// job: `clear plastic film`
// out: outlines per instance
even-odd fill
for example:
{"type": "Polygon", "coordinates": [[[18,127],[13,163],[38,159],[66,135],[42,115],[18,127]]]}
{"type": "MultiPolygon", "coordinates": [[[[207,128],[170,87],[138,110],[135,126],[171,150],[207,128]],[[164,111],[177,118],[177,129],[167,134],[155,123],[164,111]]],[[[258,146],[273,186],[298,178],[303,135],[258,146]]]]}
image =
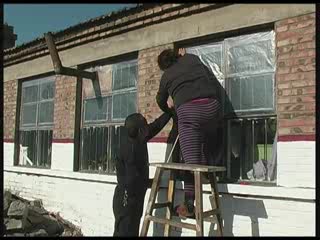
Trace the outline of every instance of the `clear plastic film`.
{"type": "Polygon", "coordinates": [[[222,42],[218,42],[214,43],[190,47],[186,49],[188,53],[196,54],[202,61],[215,75],[221,84],[224,86],[224,81],[226,77],[231,77],[235,76],[240,77],[257,74],[261,74],[273,72],[275,71],[275,42],[274,40],[275,36],[274,31],[270,31],[266,32],[263,32],[238,36],[226,39],[222,42]]]}
{"type": "Polygon", "coordinates": [[[224,86],[224,80],[225,78],[223,68],[224,68],[223,53],[223,44],[221,41],[220,43],[208,44],[199,46],[191,47],[186,49],[187,53],[189,53],[197,55],[201,60],[214,74],[219,81],[222,86],[224,86]]]}
{"type": "Polygon", "coordinates": [[[275,70],[275,43],[274,39],[275,35],[273,31],[266,32],[262,32],[253,34],[244,35],[236,37],[226,39],[225,42],[226,57],[227,61],[226,66],[226,75],[231,78],[234,74],[238,77],[246,76],[256,74],[262,74],[276,71],[275,70]]]}
{"type": "MultiPolygon", "coordinates": [[[[112,91],[112,65],[106,65],[102,66],[98,66],[87,69],[85,70],[90,72],[97,71],[101,92],[103,95],[108,93],[112,91]]],[[[84,98],[90,98],[95,97],[95,94],[93,84],[91,79],[83,79],[83,93],[84,98]]]]}

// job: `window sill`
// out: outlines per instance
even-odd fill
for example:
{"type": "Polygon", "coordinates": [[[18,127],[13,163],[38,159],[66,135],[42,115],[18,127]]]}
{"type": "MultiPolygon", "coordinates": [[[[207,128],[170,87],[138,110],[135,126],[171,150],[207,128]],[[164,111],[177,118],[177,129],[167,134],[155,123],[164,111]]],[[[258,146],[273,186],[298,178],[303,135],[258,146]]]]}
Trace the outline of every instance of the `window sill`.
{"type": "MultiPolygon", "coordinates": [[[[218,183],[219,193],[227,195],[236,195],[248,197],[273,198],[278,198],[285,199],[294,200],[315,201],[315,189],[307,188],[293,188],[277,186],[264,186],[244,185],[237,183],[218,183]]],[[[117,180],[115,175],[98,174],[78,172],[63,171],[57,170],[43,169],[33,168],[29,168],[17,166],[5,166],[4,172],[11,172],[25,174],[56,177],[58,178],[73,179],[83,181],[99,182],[113,184],[117,184],[117,180]]],[[[177,189],[183,189],[183,183],[178,180],[176,185],[177,189]]],[[[167,187],[166,179],[162,179],[160,186],[163,188],[167,187]]],[[[206,184],[203,188],[204,191],[209,192],[211,191],[210,186],[206,184]]]]}
{"type": "Polygon", "coordinates": [[[66,171],[47,169],[32,168],[28,167],[16,166],[5,166],[4,171],[5,172],[13,172],[17,173],[34,175],[47,176],[60,178],[71,179],[79,180],[84,181],[101,182],[105,183],[116,184],[117,180],[116,175],[112,174],[113,175],[92,173],[76,172],[66,171]]]}

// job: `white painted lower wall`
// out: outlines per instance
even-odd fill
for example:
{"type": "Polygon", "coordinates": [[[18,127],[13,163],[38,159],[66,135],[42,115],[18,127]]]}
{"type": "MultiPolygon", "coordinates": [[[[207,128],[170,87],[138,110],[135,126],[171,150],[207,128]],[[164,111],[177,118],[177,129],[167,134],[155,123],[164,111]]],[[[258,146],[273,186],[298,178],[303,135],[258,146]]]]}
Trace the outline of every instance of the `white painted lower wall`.
{"type": "MultiPolygon", "coordinates": [[[[112,201],[116,180],[116,176],[72,172],[73,154],[73,144],[58,144],[54,143],[53,150],[52,164],[56,168],[51,170],[43,169],[36,169],[12,166],[13,160],[13,144],[6,142],[4,158],[4,188],[28,199],[42,199],[45,208],[51,211],[58,212],[65,218],[77,225],[81,228],[85,236],[112,236],[114,227],[114,218],[112,208],[112,201]]],[[[315,236],[315,189],[310,189],[295,187],[265,187],[231,184],[219,184],[219,190],[221,194],[221,204],[224,223],[224,235],[229,236],[315,236]]],[[[148,143],[150,162],[164,162],[166,143],[148,143]]],[[[151,223],[148,236],[161,236],[163,232],[161,225],[151,223]]],[[[174,227],[172,234],[179,236],[195,236],[194,231],[175,229],[174,227]]],[[[279,143],[278,152],[279,165],[284,157],[285,147],[290,147],[286,144],[279,143]]],[[[183,200],[182,183],[177,183],[176,204],[183,200]]],[[[166,177],[164,176],[158,198],[162,199],[166,194],[166,177]]],[[[210,228],[210,224],[205,223],[205,236],[215,235],[215,226],[210,228]]],[[[208,195],[204,195],[204,210],[209,209],[208,195]]],[[[154,176],[154,168],[150,168],[150,177],[154,176]]],[[[149,196],[149,189],[145,199],[145,207],[149,196]]],[[[158,210],[155,215],[162,215],[163,211],[158,210]]],[[[281,180],[285,175],[278,174],[281,180]]],[[[304,146],[312,147],[311,143],[304,146]]],[[[203,190],[209,190],[207,185],[203,190]]],[[[192,223],[192,219],[187,222],[192,223]]]]}
{"type": "Polygon", "coordinates": [[[14,143],[12,143],[4,142],[3,145],[3,163],[4,167],[7,166],[13,166],[14,164],[14,143]]]}
{"type": "Polygon", "coordinates": [[[73,162],[74,150],[74,144],[72,143],[53,143],[52,146],[52,152],[51,169],[56,170],[58,170],[73,171],[73,167],[74,161],[73,162]]]}
{"type": "Polygon", "coordinates": [[[294,187],[315,188],[315,174],[316,176],[315,167],[315,141],[295,141],[291,142],[277,142],[277,153],[278,157],[277,170],[277,185],[282,186],[290,187],[294,187]]]}

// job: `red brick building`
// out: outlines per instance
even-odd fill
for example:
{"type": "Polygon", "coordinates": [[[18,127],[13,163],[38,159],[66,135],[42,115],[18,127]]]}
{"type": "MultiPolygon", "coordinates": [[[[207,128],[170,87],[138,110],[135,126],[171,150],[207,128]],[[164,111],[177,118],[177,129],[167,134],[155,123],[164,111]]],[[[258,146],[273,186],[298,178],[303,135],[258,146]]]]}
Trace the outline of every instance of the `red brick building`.
{"type": "MultiPolygon", "coordinates": [[[[121,130],[125,117],[132,112],[141,112],[149,122],[162,113],[154,100],[162,74],[157,65],[157,56],[165,48],[186,47],[187,51],[198,55],[205,64],[215,73],[228,96],[238,117],[234,119],[228,118],[226,110],[225,126],[221,133],[221,158],[227,170],[219,184],[221,196],[225,235],[248,235],[252,236],[275,235],[315,235],[315,38],[315,4],[160,4],[156,5],[141,5],[94,19],[55,33],[54,37],[63,65],[98,72],[102,98],[100,107],[95,97],[91,80],[54,74],[53,66],[43,37],[4,52],[4,186],[28,198],[41,198],[47,208],[53,211],[60,211],[63,216],[81,227],[85,235],[113,235],[112,195],[116,182],[114,163],[114,154],[118,147],[121,130]]],[[[166,139],[171,128],[171,123],[148,144],[150,161],[165,161],[166,139]]],[[[155,224],[149,231],[150,235],[161,235],[161,227],[155,224]]],[[[206,235],[215,235],[215,226],[205,225],[206,235]]],[[[173,235],[193,235],[189,231],[174,229],[173,235]]],[[[178,193],[182,195],[181,186],[178,193]]],[[[150,177],[154,174],[151,168],[150,177]]]]}

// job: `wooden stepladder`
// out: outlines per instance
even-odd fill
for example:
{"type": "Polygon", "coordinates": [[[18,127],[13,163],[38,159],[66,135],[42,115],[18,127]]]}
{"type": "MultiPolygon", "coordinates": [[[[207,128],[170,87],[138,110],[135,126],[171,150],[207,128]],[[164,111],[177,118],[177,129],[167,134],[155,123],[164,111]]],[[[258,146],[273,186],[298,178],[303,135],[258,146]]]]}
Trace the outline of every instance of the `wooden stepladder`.
{"type": "Polygon", "coordinates": [[[140,236],[147,236],[149,226],[151,221],[165,225],[164,236],[169,236],[171,226],[181,228],[187,228],[196,231],[196,236],[203,236],[203,225],[204,221],[212,222],[217,224],[218,235],[222,236],[223,235],[221,214],[218,189],[217,190],[216,172],[221,172],[226,170],[225,167],[212,166],[178,163],[153,163],[149,166],[155,166],[156,168],[155,176],[152,185],[149,200],[147,204],[140,236]],[[186,171],[190,171],[194,174],[195,184],[195,210],[196,224],[184,223],[173,221],[172,218],[174,206],[175,181],[174,170],[186,171]],[[161,203],[155,203],[159,188],[161,177],[164,171],[170,171],[170,175],[168,189],[167,202],[161,203]],[[209,182],[211,186],[211,194],[209,197],[212,209],[208,211],[203,211],[203,187],[202,175],[206,173],[209,177],[209,182]],[[152,215],[153,209],[167,207],[166,218],[160,218],[152,215]]]}

